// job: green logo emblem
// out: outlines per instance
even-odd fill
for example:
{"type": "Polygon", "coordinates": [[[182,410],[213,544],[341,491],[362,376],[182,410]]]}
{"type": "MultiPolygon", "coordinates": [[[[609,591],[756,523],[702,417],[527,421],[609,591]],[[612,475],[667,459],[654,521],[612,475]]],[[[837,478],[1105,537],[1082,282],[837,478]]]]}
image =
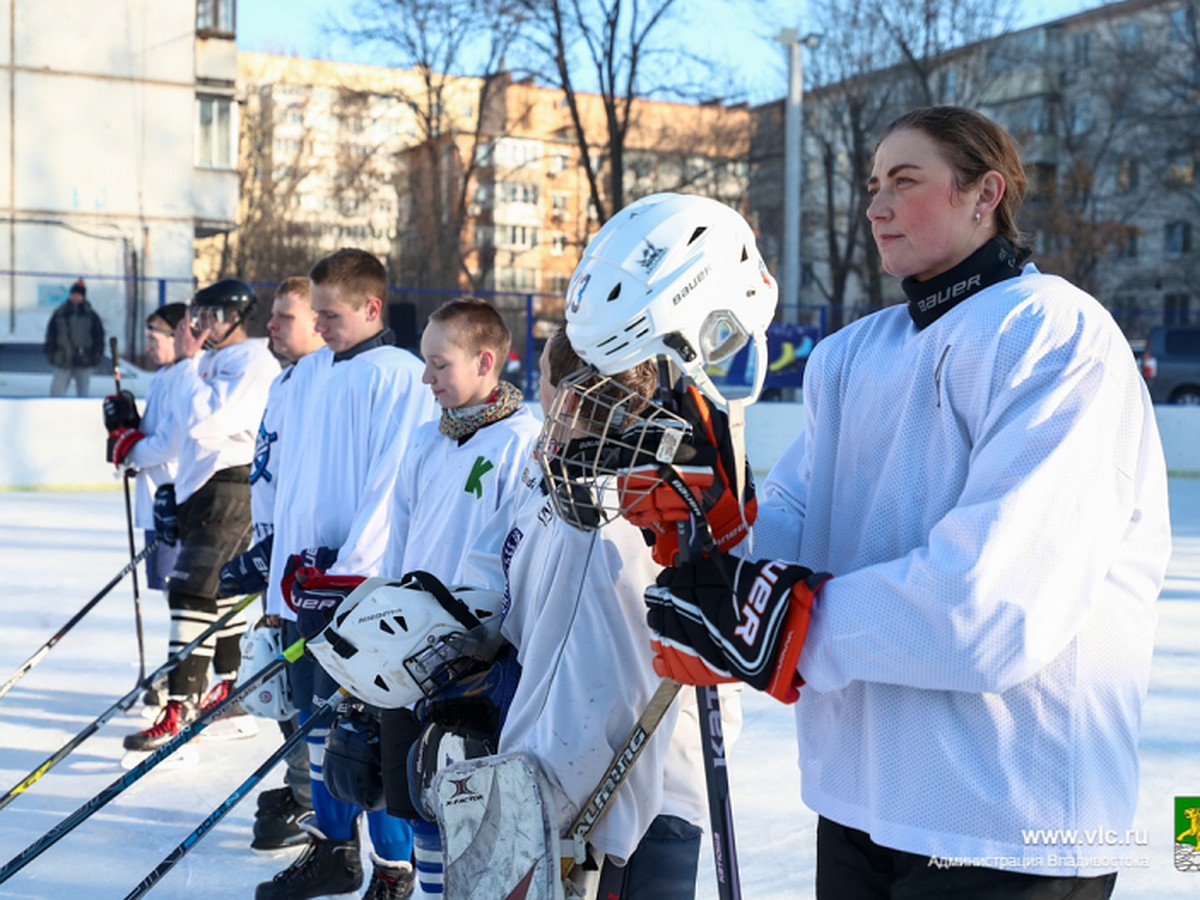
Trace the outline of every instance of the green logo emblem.
{"type": "Polygon", "coordinates": [[[1174,856],[1175,868],[1180,871],[1200,873],[1200,796],[1175,797],[1174,831],[1175,835],[1174,856]]]}
{"type": "Polygon", "coordinates": [[[477,499],[481,499],[483,495],[482,477],[494,467],[493,463],[482,456],[478,456],[475,461],[471,472],[467,480],[464,488],[465,492],[474,493],[477,499]]]}

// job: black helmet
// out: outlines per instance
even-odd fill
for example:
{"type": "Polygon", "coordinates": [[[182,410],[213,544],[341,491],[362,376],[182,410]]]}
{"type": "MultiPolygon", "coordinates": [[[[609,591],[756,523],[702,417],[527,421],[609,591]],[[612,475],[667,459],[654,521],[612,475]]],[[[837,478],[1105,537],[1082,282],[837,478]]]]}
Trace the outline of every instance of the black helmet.
{"type": "Polygon", "coordinates": [[[227,312],[234,311],[239,313],[242,320],[249,318],[252,314],[256,301],[256,295],[253,288],[245,282],[237,279],[223,279],[197,291],[190,304],[195,307],[219,308],[227,312]]]}

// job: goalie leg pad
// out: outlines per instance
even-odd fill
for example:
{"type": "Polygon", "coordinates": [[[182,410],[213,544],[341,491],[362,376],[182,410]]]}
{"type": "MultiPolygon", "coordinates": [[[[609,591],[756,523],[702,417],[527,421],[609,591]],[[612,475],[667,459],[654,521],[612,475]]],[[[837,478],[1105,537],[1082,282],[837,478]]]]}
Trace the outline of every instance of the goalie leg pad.
{"type": "Polygon", "coordinates": [[[560,871],[560,845],[551,790],[534,758],[527,754],[513,753],[460,762],[441,771],[435,782],[436,809],[445,857],[445,895],[460,900],[506,900],[512,896],[532,900],[564,900],[560,871]]]}

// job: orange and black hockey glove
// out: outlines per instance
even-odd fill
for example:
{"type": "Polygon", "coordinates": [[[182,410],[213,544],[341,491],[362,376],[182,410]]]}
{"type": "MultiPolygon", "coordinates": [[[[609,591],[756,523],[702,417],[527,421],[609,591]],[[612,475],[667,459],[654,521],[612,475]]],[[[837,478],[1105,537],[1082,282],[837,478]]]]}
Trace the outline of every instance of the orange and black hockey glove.
{"type": "Polygon", "coordinates": [[[742,501],[739,505],[734,481],[735,457],[726,414],[712,403],[693,386],[676,394],[676,411],[692,425],[692,436],[675,454],[675,462],[671,467],[678,478],[673,485],[664,480],[661,464],[652,457],[658,445],[654,440],[642,443],[643,451],[627,462],[618,479],[623,517],[643,530],[652,542],[654,560],[664,567],[674,564],[679,551],[677,522],[689,521],[696,505],[703,512],[717,550],[730,550],[744,538],[756,515],[756,503],[753,476],[750,464],[746,461],[742,501]],[[680,489],[687,489],[695,500],[692,505],[680,493],[680,489]]]}
{"type": "Polygon", "coordinates": [[[656,585],[644,592],[656,673],[690,685],[709,685],[740,680],[788,704],[797,701],[802,680],[796,668],[807,632],[815,595],[831,575],[781,561],[747,561],[717,553],[661,572],[656,585]]]}

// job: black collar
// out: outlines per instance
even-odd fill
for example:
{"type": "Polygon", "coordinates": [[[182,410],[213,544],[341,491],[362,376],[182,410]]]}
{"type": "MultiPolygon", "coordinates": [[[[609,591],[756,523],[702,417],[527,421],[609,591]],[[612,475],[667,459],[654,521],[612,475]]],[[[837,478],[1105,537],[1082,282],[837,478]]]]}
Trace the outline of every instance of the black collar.
{"type": "Polygon", "coordinates": [[[333,364],[351,359],[360,354],[379,347],[394,345],[395,341],[394,334],[390,328],[384,328],[381,332],[344,351],[333,354],[333,364]]]}
{"type": "Polygon", "coordinates": [[[919,282],[912,278],[902,279],[901,286],[908,299],[908,312],[918,330],[925,328],[962,301],[990,286],[1020,274],[1023,261],[1029,255],[1028,251],[1016,249],[1006,238],[994,237],[961,262],[947,271],[927,281],[919,282]]]}

